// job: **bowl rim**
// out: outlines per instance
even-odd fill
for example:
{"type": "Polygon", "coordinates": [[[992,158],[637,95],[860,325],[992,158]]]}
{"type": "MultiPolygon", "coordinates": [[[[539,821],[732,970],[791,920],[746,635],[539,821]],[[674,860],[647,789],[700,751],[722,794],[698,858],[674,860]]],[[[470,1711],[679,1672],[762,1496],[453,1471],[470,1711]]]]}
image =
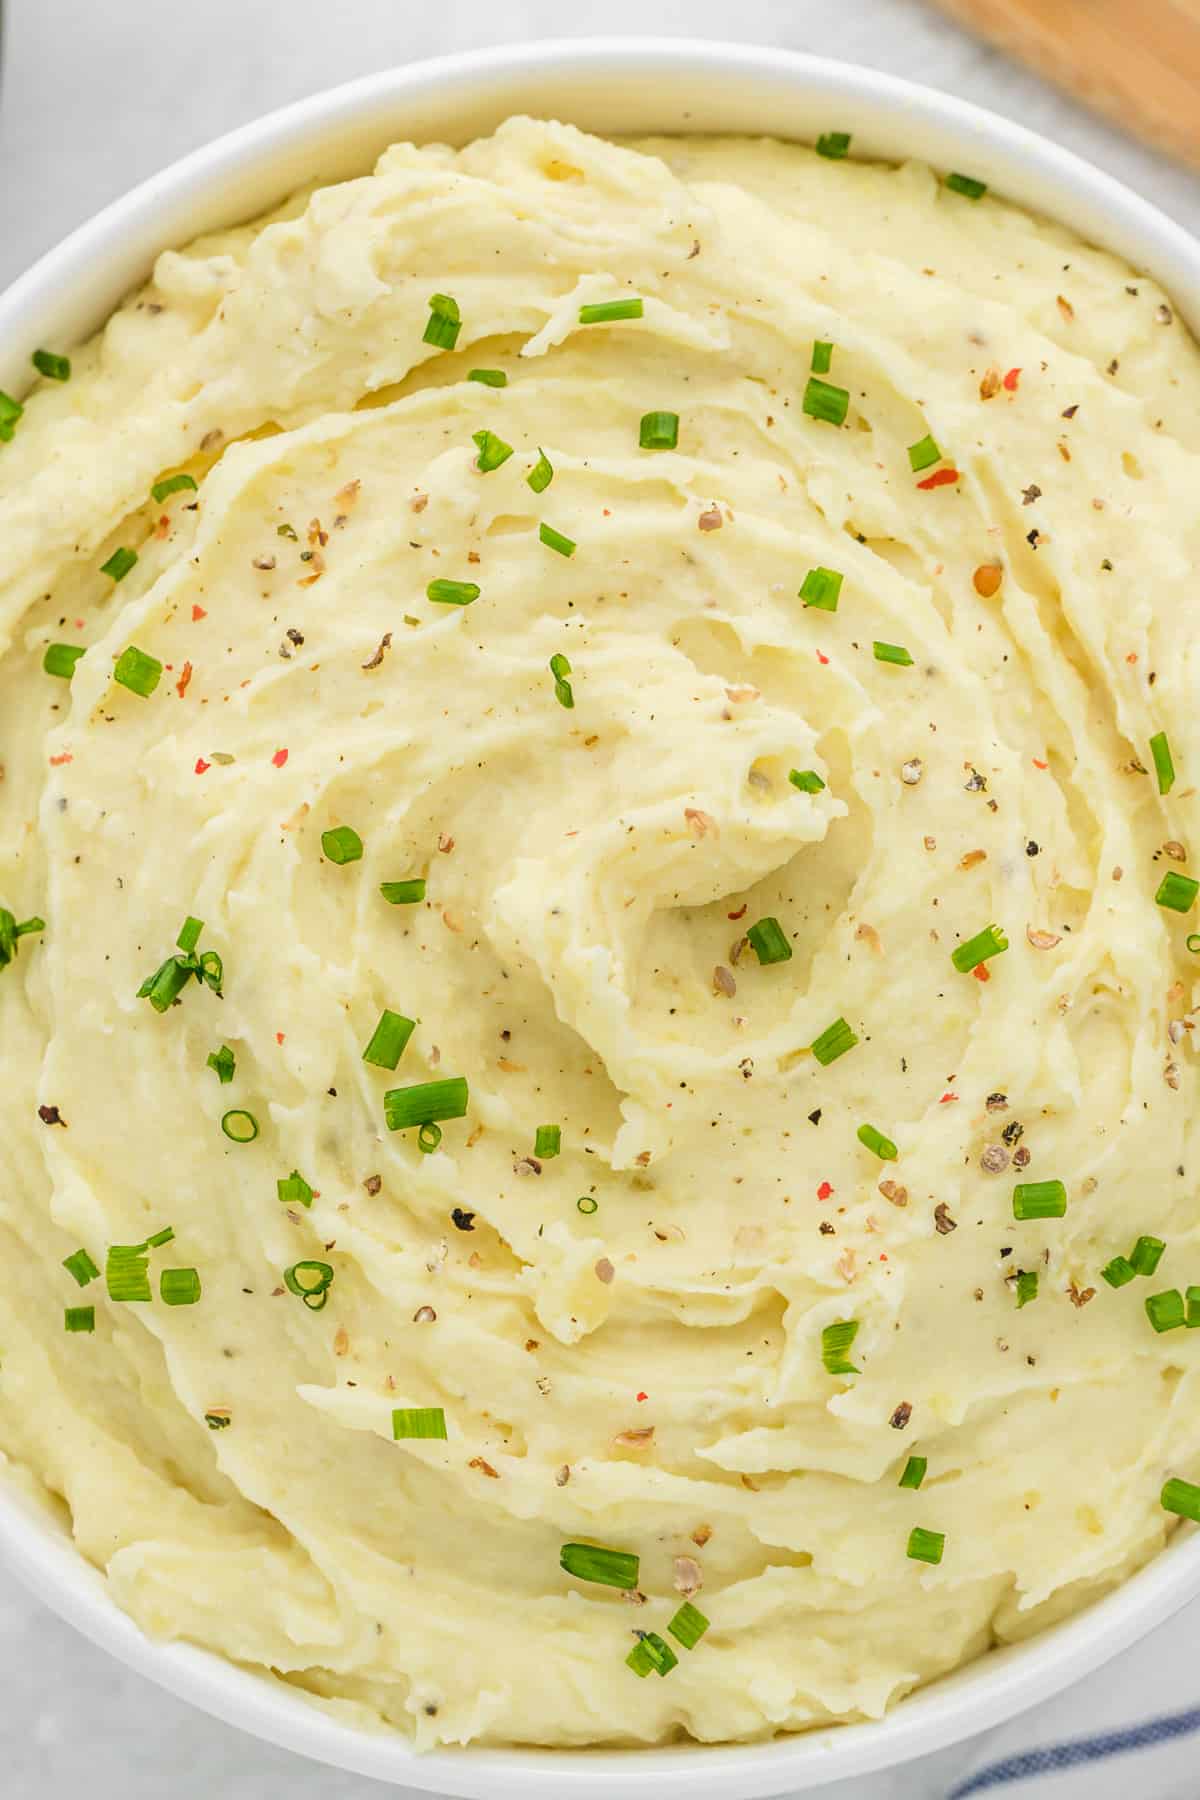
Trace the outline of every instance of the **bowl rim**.
{"type": "MultiPolygon", "coordinates": [[[[148,270],[156,251],[185,243],[199,231],[262,211],[296,183],[294,171],[351,126],[379,145],[407,132],[403,113],[423,96],[448,113],[455,99],[523,84],[654,78],[683,92],[687,83],[734,78],[805,107],[803,138],[861,115],[869,154],[949,162],[930,150],[970,147],[972,170],[1020,204],[1064,222],[1160,279],[1195,327],[1200,320],[1200,242],[1118,180],[1037,133],[954,96],[870,68],[765,46],[676,38],[603,37],[543,41],[476,50],[383,70],[286,105],[197,149],[117,199],[49,251],[0,295],[0,384],[22,393],[31,350],[48,339],[66,342],[97,326],[148,270]]],[[[750,1744],[609,1750],[441,1749],[418,1756],[407,1739],[350,1725],[294,1688],[187,1642],[155,1643],[111,1600],[104,1577],[75,1549],[67,1531],[0,1455],[0,1562],[61,1617],[121,1661],[182,1699],[264,1740],[341,1769],[429,1792],[501,1800],[598,1794],[617,1784],[628,1797],[747,1800],[862,1775],[932,1752],[1002,1722],[1080,1678],[1164,1620],[1200,1590],[1200,1535],[1186,1527],[1139,1572],[1083,1611],[1025,1642],[993,1651],[912,1695],[880,1720],[820,1729],[750,1744]]]]}

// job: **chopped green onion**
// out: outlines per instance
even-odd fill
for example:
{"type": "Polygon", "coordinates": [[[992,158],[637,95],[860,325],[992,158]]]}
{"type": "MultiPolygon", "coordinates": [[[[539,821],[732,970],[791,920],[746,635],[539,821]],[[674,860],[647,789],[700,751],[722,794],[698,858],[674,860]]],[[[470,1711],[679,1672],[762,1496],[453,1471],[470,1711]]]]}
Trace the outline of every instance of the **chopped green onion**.
{"type": "Polygon", "coordinates": [[[1190,934],[1186,940],[1186,946],[1189,952],[1193,954],[1200,954],[1200,934],[1190,934]]]}
{"type": "Polygon", "coordinates": [[[541,493],[549,486],[553,478],[554,470],[544,451],[539,447],[538,461],[526,475],[526,482],[535,493],[541,493]]]}
{"type": "Polygon", "coordinates": [[[462,1077],[454,1077],[386,1091],[383,1098],[385,1121],[389,1130],[400,1130],[464,1116],[469,1102],[468,1081],[462,1077]]]}
{"type": "Polygon", "coordinates": [[[953,172],[946,175],[944,184],[947,188],[972,200],[979,200],[987,190],[987,184],[976,178],[953,172]]]}
{"type": "Polygon", "coordinates": [[[110,1298],[116,1303],[151,1302],[152,1294],[148,1271],[149,1264],[145,1245],[130,1246],[111,1246],[107,1252],[105,1272],[105,1283],[110,1298]]]}
{"type": "Polygon", "coordinates": [[[641,1633],[638,1644],[626,1659],[626,1664],[640,1676],[645,1676],[652,1670],[663,1678],[678,1665],[678,1659],[671,1648],[660,1635],[654,1632],[641,1633]]]}
{"type": "Polygon", "coordinates": [[[160,1247],[173,1240],[176,1234],[173,1227],[168,1226],[145,1240],[144,1248],[160,1247]]]}
{"type": "Polygon", "coordinates": [[[332,863],[341,866],[361,859],[363,855],[363,840],[352,827],[340,826],[322,833],[321,843],[324,855],[332,863]]]}
{"type": "Polygon", "coordinates": [[[641,1678],[646,1678],[656,1668],[656,1660],[653,1650],[648,1647],[648,1637],[642,1637],[635,1645],[625,1660],[628,1667],[641,1678]]]}
{"type": "Polygon", "coordinates": [[[571,664],[565,655],[558,653],[550,658],[549,667],[555,678],[555,696],[559,704],[566,709],[574,709],[573,690],[570,683],[566,678],[571,672],[571,664]]]}
{"type": "Polygon", "coordinates": [[[513,448],[497,435],[486,428],[471,434],[478,450],[476,465],[481,473],[492,472],[497,469],[513,455],[513,448]]]}
{"type": "Polygon", "coordinates": [[[802,792],[811,793],[817,793],[825,789],[827,783],[813,770],[802,771],[794,769],[789,772],[789,782],[802,792]]]}
{"type": "Polygon", "coordinates": [[[913,665],[913,657],[906,647],[875,640],[873,644],[873,653],[875,660],[892,665],[908,667],[913,665]]]}
{"type": "Polygon", "coordinates": [[[859,1039],[843,1018],[839,1018],[815,1039],[810,1047],[813,1054],[822,1066],[827,1066],[858,1044],[859,1039]]]}
{"type": "Polygon", "coordinates": [[[425,1407],[421,1408],[399,1408],[392,1411],[393,1440],[412,1439],[447,1439],[445,1416],[443,1407],[425,1407]]]}
{"type": "Polygon", "coordinates": [[[1200,884],[1196,879],[1169,870],[1164,876],[1155,897],[1157,905],[1181,913],[1187,913],[1194,903],[1200,884]]]}
{"type": "Polygon", "coordinates": [[[236,1068],[236,1059],[232,1050],[226,1045],[222,1045],[218,1051],[210,1053],[206,1060],[206,1067],[213,1069],[222,1085],[232,1082],[236,1068]]]}
{"type": "Polygon", "coordinates": [[[430,297],[430,316],[423,334],[423,341],[442,349],[452,350],[455,346],[461,329],[461,319],[458,304],[452,297],[442,294],[436,294],[430,297]]]}
{"type": "Polygon", "coordinates": [[[601,303],[580,305],[578,321],[582,324],[591,324],[612,322],[642,318],[644,314],[644,304],[642,298],[631,298],[601,303]]]}
{"type": "Polygon", "coordinates": [[[504,370],[479,368],[469,371],[467,379],[495,388],[504,388],[508,382],[508,375],[504,370]]]}
{"type": "Polygon", "coordinates": [[[858,1140],[869,1150],[882,1160],[895,1160],[899,1156],[896,1144],[867,1122],[858,1127],[857,1134],[858,1140]]]}
{"type": "Polygon", "coordinates": [[[850,395],[847,389],[831,384],[816,376],[810,376],[806,384],[802,404],[803,412],[817,420],[840,426],[844,423],[848,412],[850,395]]]}
{"type": "Polygon", "coordinates": [[[47,674],[68,680],[72,679],[76,662],[85,654],[85,647],[60,643],[48,645],[43,660],[43,669],[47,674]]]}
{"type": "Polygon", "coordinates": [[[195,950],[204,929],[204,922],[190,915],[185,920],[177,939],[177,948],[188,955],[195,950]]]}
{"type": "Polygon", "coordinates": [[[1129,1257],[1130,1264],[1137,1275],[1150,1276],[1155,1272],[1166,1247],[1165,1242],[1155,1237],[1143,1235],[1139,1237],[1129,1257]]]}
{"type": "Polygon", "coordinates": [[[253,1141],[259,1136],[259,1125],[254,1115],[243,1109],[233,1109],[223,1115],[220,1123],[223,1133],[232,1141],[239,1144],[245,1144],[253,1141]]]}
{"type": "Polygon", "coordinates": [[[1038,1272],[1018,1269],[1016,1279],[1016,1302],[1018,1311],[1038,1298],[1039,1279],[1038,1272]]]}
{"type": "Polygon", "coordinates": [[[535,1133],[534,1156],[540,1159],[553,1159],[561,1153],[561,1127],[555,1124],[538,1126],[535,1133]]]}
{"type": "Polygon", "coordinates": [[[909,1536],[906,1553],[908,1558],[934,1565],[940,1564],[944,1550],[945,1534],[920,1528],[913,1528],[909,1536]]]}
{"type": "Polygon", "coordinates": [[[590,1216],[596,1213],[598,1209],[598,1203],[594,1197],[585,1195],[577,1199],[576,1204],[577,1210],[582,1214],[590,1216]]]}
{"type": "Polygon", "coordinates": [[[927,1457],[910,1455],[907,1460],[898,1482],[900,1488],[919,1490],[923,1482],[927,1469],[927,1457]]]}
{"type": "Polygon", "coordinates": [[[394,905],[416,904],[424,900],[426,891],[426,882],[424,878],[415,878],[405,880],[381,883],[380,893],[388,903],[394,905]]]}
{"type": "Polygon", "coordinates": [[[831,342],[817,340],[813,345],[811,364],[812,372],[818,375],[823,375],[829,372],[831,365],[833,346],[831,342]]]}
{"type": "Polygon", "coordinates": [[[1013,1191],[1013,1217],[1020,1222],[1064,1216],[1067,1209],[1067,1194],[1062,1180],[1052,1179],[1034,1183],[1017,1184],[1013,1191]]]}
{"type": "Polygon", "coordinates": [[[1135,1278],[1136,1272],[1126,1257],[1117,1254],[1099,1271],[1106,1283],[1115,1289],[1127,1284],[1135,1278]]]}
{"type": "Polygon", "coordinates": [[[1004,930],[994,924],[989,926],[953,950],[951,956],[953,965],[959,972],[968,974],[984,962],[1006,950],[1009,946],[1004,930]]]}
{"type": "Polygon", "coordinates": [[[668,411],[655,411],[643,415],[640,422],[639,446],[644,449],[657,450],[677,448],[679,424],[679,414],[668,411]]]}
{"type": "Polygon", "coordinates": [[[1160,1333],[1183,1326],[1186,1319],[1186,1310],[1183,1296],[1177,1288],[1146,1297],[1144,1304],[1146,1314],[1155,1331],[1160,1333]]]}
{"type": "Polygon", "coordinates": [[[63,1260],[63,1266],[72,1275],[78,1286],[84,1287],[99,1276],[100,1270],[85,1248],[81,1248],[63,1260]]]}
{"type": "Polygon", "coordinates": [[[137,991],[137,997],[148,998],[153,1008],[160,1013],[165,1012],[176,1001],[189,980],[197,971],[193,957],[171,956],[154,973],[145,980],[137,991]]]}
{"type": "Polygon", "coordinates": [[[844,577],[841,572],[818,566],[808,571],[798,594],[807,607],[836,613],[844,577]]]}
{"type": "Polygon", "coordinates": [[[768,916],[748,928],[746,936],[757,957],[760,966],[784,962],[792,958],[793,950],[776,918],[768,916]]]}
{"type": "Polygon", "coordinates": [[[14,915],[7,909],[0,906],[0,971],[15,959],[18,949],[18,941],[22,936],[45,930],[45,922],[39,917],[33,917],[18,924],[14,915]]]}
{"type": "Polygon", "coordinates": [[[1175,771],[1169,743],[1165,732],[1159,732],[1150,739],[1150,746],[1160,794],[1165,795],[1169,793],[1175,779],[1175,771]]]}
{"type": "Polygon", "coordinates": [[[307,1207],[311,1207],[314,1191],[297,1169],[293,1169],[288,1177],[277,1179],[277,1196],[280,1203],[288,1205],[297,1204],[307,1207]]]}
{"type": "Polygon", "coordinates": [[[418,1148],[422,1154],[430,1154],[435,1153],[442,1141],[443,1135],[440,1125],[433,1122],[425,1122],[419,1127],[417,1135],[418,1148]]]}
{"type": "Polygon", "coordinates": [[[849,1352],[859,1329],[859,1320],[837,1321],[823,1328],[821,1336],[822,1360],[826,1371],[832,1375],[847,1375],[860,1373],[860,1369],[849,1361],[849,1352]]]}
{"type": "Polygon", "coordinates": [[[924,438],[908,447],[908,456],[912,473],[919,473],[941,460],[941,452],[936,442],[928,433],[924,438]]]}
{"type": "Polygon", "coordinates": [[[638,1585],[640,1562],[637,1554],[576,1542],[562,1544],[560,1551],[560,1566],[567,1573],[580,1580],[614,1587],[626,1591],[636,1589],[638,1585]]]}
{"type": "Polygon", "coordinates": [[[174,1268],[162,1270],[160,1277],[160,1294],[164,1303],[173,1306],[192,1305],[200,1300],[202,1291],[200,1278],[195,1268],[174,1268]]]}
{"type": "Polygon", "coordinates": [[[388,1070],[395,1070],[415,1027],[415,1021],[388,1009],[384,1009],[373,1034],[362,1055],[363,1061],[388,1070]]]}
{"type": "Polygon", "coordinates": [[[426,590],[427,600],[440,604],[465,606],[479,598],[481,588],[475,583],[442,578],[438,578],[429,583],[426,590]]]}
{"type": "Polygon", "coordinates": [[[567,558],[572,557],[577,546],[574,540],[562,534],[544,522],[539,525],[539,538],[542,543],[567,558]]]}
{"type": "Polygon", "coordinates": [[[95,1305],[86,1306],[70,1307],[64,1309],[64,1328],[69,1333],[90,1333],[95,1331],[95,1305]]]}
{"type": "Polygon", "coordinates": [[[666,1629],[688,1650],[694,1649],[700,1639],[708,1629],[711,1621],[689,1601],[684,1601],[669,1622],[666,1629]]]}
{"type": "Polygon", "coordinates": [[[847,156],[852,139],[852,133],[840,131],[819,134],[815,147],[817,154],[832,160],[840,160],[847,156]]]}
{"type": "Polygon", "coordinates": [[[1161,1491],[1160,1502],[1162,1509],[1195,1522],[1200,1522],[1200,1487],[1179,1478],[1172,1478],[1165,1483],[1161,1491]]]}
{"type": "Polygon", "coordinates": [[[1185,1292],[1186,1309],[1185,1324],[1188,1329],[1200,1328],[1200,1286],[1188,1286],[1185,1292]]]}
{"type": "Polygon", "coordinates": [[[129,646],[122,652],[113,669],[113,680],[140,697],[148,698],[158,686],[163,670],[162,662],[133,646],[129,646]]]}
{"type": "Polygon", "coordinates": [[[328,1291],[334,1278],[334,1269],[329,1263],[315,1260],[305,1260],[296,1263],[284,1271],[284,1282],[289,1291],[301,1298],[310,1310],[317,1311],[322,1310],[328,1300],[328,1291]]]}
{"type": "Polygon", "coordinates": [[[151,495],[156,503],[160,503],[176,492],[187,491],[197,491],[197,481],[188,473],[179,473],[159,481],[152,486],[151,495]]]}
{"type": "Polygon", "coordinates": [[[31,360],[34,367],[44,377],[61,382],[69,381],[71,374],[71,364],[68,357],[39,348],[33,352],[31,360]]]}
{"type": "Polygon", "coordinates": [[[197,971],[197,979],[209,986],[211,990],[220,995],[222,991],[223,965],[221,957],[214,951],[209,950],[202,953],[199,959],[197,971]]]}
{"type": "Polygon", "coordinates": [[[138,562],[137,552],[129,548],[123,547],[117,549],[101,567],[100,572],[110,577],[116,583],[120,583],[138,562]]]}

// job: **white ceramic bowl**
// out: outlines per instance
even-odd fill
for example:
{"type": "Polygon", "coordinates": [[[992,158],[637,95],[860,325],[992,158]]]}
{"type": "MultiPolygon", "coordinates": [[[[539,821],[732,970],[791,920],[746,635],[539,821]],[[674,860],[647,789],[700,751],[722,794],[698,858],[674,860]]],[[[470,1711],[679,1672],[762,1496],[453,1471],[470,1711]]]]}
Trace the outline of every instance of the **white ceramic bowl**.
{"type": "MultiPolygon", "coordinates": [[[[863,68],[762,48],[678,40],[629,39],[548,43],[465,55],[388,71],[301,102],[221,139],[156,176],[75,233],[0,296],[0,386],[19,396],[27,384],[30,352],[41,343],[64,347],[97,329],[122,297],[147,275],[156,252],[266,210],[299,184],[359,174],[393,140],[466,142],[517,111],[554,116],[602,133],[733,132],[813,139],[822,130],[849,129],[858,155],[893,160],[914,157],[983,177],[997,190],[1119,253],[1163,282],[1194,329],[1200,327],[1200,244],[1116,181],[1025,129],[955,99],[863,68]]],[[[180,1697],[264,1739],[345,1769],[423,1790],[495,1800],[577,1800],[617,1792],[626,1800],[753,1800],[895,1765],[996,1724],[1084,1675],[1163,1620],[1200,1590],[1200,1537],[1184,1528],[1160,1557],[1120,1589],[1071,1621],[1024,1644],[996,1651],[908,1699],[884,1720],[742,1746],[613,1752],[447,1751],[417,1758],[400,1737],[364,1734],[337,1722],[296,1691],[187,1644],[153,1644],[109,1599],[103,1579],[76,1553],[66,1532],[4,1475],[0,1457],[0,1560],[50,1606],[96,1643],[180,1697]]]]}

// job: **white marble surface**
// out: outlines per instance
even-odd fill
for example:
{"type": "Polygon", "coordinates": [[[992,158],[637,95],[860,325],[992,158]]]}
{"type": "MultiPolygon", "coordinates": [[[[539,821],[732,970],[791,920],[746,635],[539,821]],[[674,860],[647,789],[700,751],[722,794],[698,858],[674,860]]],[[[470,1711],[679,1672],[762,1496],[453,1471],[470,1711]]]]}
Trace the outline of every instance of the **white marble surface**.
{"type": "MultiPolygon", "coordinates": [[[[605,0],[604,8],[571,8],[559,0],[440,0],[430,7],[413,0],[204,0],[173,6],[158,0],[10,0],[0,121],[0,285],[99,206],[192,147],[278,104],[377,68],[455,49],[586,32],[729,37],[831,54],[895,71],[971,98],[1038,128],[1107,167],[1194,229],[1200,230],[1200,182],[1113,132],[911,0],[738,0],[605,0]]],[[[286,1789],[290,1800],[364,1800],[387,1792],[375,1784],[313,1767],[215,1724],[110,1662],[22,1593],[0,1581],[0,1788],[6,1800],[50,1800],[85,1791],[95,1800],[210,1800],[263,1800],[286,1789]]],[[[896,1774],[825,1791],[836,1800],[940,1800],[965,1758],[954,1750],[896,1774]]]]}

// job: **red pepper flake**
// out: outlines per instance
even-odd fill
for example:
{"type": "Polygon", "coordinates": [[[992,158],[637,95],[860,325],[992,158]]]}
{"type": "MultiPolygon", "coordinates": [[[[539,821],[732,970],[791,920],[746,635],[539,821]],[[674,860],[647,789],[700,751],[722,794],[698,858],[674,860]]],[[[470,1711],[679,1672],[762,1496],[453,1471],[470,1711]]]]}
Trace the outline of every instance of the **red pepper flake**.
{"type": "Polygon", "coordinates": [[[823,665],[828,665],[830,659],[818,649],[816,653],[819,662],[823,665]]]}
{"type": "Polygon", "coordinates": [[[1015,392],[1018,388],[1021,371],[1021,367],[1016,367],[1009,370],[1003,377],[1003,387],[1010,392],[1015,392]]]}
{"type": "Polygon", "coordinates": [[[639,1391],[636,1396],[636,1400],[639,1402],[645,1402],[648,1398],[648,1394],[644,1391],[639,1391]]]}
{"type": "Polygon", "coordinates": [[[727,916],[729,920],[734,921],[740,920],[746,913],[748,909],[748,903],[743,903],[743,906],[735,912],[730,912],[727,916]]]}
{"type": "Polygon", "coordinates": [[[73,753],[67,752],[52,756],[49,760],[50,766],[57,767],[73,762],[73,753]]]}
{"type": "Polygon", "coordinates": [[[275,1035],[277,1044],[280,1045],[284,1044],[286,1034],[278,1031],[275,1035]]]}
{"type": "Polygon", "coordinates": [[[210,762],[202,758],[198,758],[194,766],[194,773],[200,775],[208,771],[211,766],[210,762]]]}
{"type": "Polygon", "coordinates": [[[288,762],[289,751],[285,748],[281,748],[276,751],[272,758],[273,765],[277,768],[282,768],[288,762]]]}
{"type": "Polygon", "coordinates": [[[197,604],[194,604],[192,610],[192,621],[197,622],[207,616],[207,610],[197,604]]]}
{"type": "Polygon", "coordinates": [[[921,480],[916,484],[919,489],[928,490],[959,482],[960,473],[953,467],[937,469],[927,477],[921,480]]]}
{"type": "Polygon", "coordinates": [[[74,622],[76,630],[83,630],[85,621],[81,618],[77,618],[74,622]]]}
{"type": "Polygon", "coordinates": [[[987,982],[991,979],[991,975],[985,964],[978,964],[972,972],[975,979],[981,982],[987,982]]]}
{"type": "Polygon", "coordinates": [[[1033,758],[1033,763],[1036,768],[1045,771],[1048,767],[1048,762],[1044,760],[1036,758],[1033,758]]]}
{"type": "Polygon", "coordinates": [[[948,1103],[957,1102],[959,1096],[952,1092],[945,1092],[938,1103],[943,1105],[948,1103]]]}
{"type": "Polygon", "coordinates": [[[177,691],[181,700],[185,695],[192,678],[193,666],[190,661],[185,661],[180,677],[176,685],[177,691]]]}
{"type": "Polygon", "coordinates": [[[819,1200],[825,1201],[832,1197],[834,1190],[831,1184],[826,1180],[821,1183],[817,1190],[817,1196],[819,1200]]]}

